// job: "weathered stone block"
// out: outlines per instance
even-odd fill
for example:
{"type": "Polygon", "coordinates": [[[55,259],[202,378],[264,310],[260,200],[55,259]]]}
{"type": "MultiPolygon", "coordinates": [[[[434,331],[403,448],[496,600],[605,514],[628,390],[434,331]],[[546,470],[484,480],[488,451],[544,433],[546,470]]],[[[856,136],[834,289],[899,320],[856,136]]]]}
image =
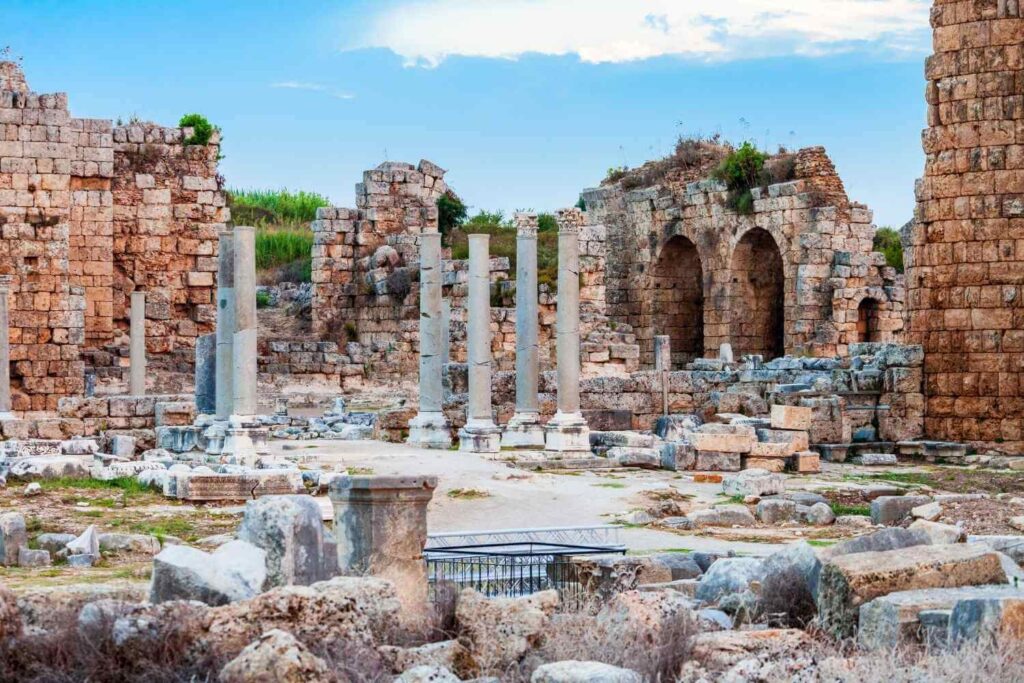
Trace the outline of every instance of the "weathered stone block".
{"type": "Polygon", "coordinates": [[[931,498],[927,496],[916,495],[908,496],[881,496],[871,501],[871,515],[872,523],[879,525],[891,525],[899,522],[910,515],[912,509],[931,502],[931,498]]]}
{"type": "Polygon", "coordinates": [[[807,407],[784,405],[772,405],[770,416],[772,429],[793,430],[808,431],[811,427],[812,416],[813,412],[811,408],[807,407]]]}

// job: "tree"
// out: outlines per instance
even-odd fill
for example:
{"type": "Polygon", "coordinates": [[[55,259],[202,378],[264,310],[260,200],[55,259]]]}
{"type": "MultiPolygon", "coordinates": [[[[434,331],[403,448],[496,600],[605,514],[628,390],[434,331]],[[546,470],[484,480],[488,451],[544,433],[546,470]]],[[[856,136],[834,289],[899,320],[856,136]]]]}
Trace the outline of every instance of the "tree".
{"type": "Polygon", "coordinates": [[[467,208],[460,198],[453,192],[449,190],[437,199],[438,216],[438,222],[439,232],[444,236],[449,235],[451,231],[458,228],[465,222],[467,215],[467,208]]]}
{"type": "Polygon", "coordinates": [[[882,227],[877,229],[873,241],[873,249],[885,255],[887,265],[894,267],[900,274],[904,271],[903,248],[900,233],[890,227],[882,227]]]}

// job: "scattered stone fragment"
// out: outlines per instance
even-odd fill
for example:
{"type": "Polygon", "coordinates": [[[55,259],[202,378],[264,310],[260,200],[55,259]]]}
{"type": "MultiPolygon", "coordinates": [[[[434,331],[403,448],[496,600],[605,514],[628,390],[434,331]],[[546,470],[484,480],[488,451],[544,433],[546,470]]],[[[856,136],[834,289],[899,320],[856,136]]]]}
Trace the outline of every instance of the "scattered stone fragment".
{"type": "Polygon", "coordinates": [[[30,479],[85,478],[89,476],[89,460],[84,456],[32,456],[13,461],[9,471],[10,476],[23,480],[30,479]]]}
{"type": "Polygon", "coordinates": [[[418,666],[436,666],[459,671],[465,670],[472,667],[468,650],[457,640],[448,640],[429,643],[415,647],[381,646],[378,650],[391,667],[393,673],[399,673],[418,666]]]}
{"type": "Polygon", "coordinates": [[[900,522],[909,515],[914,508],[925,505],[931,502],[931,498],[927,496],[915,495],[905,496],[882,496],[875,499],[871,502],[871,521],[877,525],[893,525],[900,522]]]}
{"type": "Polygon", "coordinates": [[[778,524],[784,522],[795,521],[797,517],[796,509],[797,505],[794,501],[777,498],[764,499],[759,502],[756,509],[757,516],[764,524],[778,524]]]}
{"type": "Polygon", "coordinates": [[[263,634],[259,639],[249,645],[235,658],[223,667],[218,677],[219,683],[253,683],[257,681],[268,683],[290,683],[294,682],[325,683],[336,683],[338,679],[323,660],[314,655],[290,633],[277,629],[272,629],[263,634]]]}
{"type": "Polygon", "coordinates": [[[155,555],[160,552],[161,548],[160,540],[154,536],[143,534],[103,533],[98,536],[100,550],[114,552],[130,552],[151,555],[155,555]]]}
{"type": "Polygon", "coordinates": [[[679,441],[687,439],[689,433],[696,429],[703,423],[699,416],[692,414],[674,414],[660,417],[655,421],[654,431],[655,435],[666,441],[670,442],[679,441]]]}
{"type": "Polygon", "coordinates": [[[88,554],[79,554],[77,555],[69,555],[67,558],[67,563],[69,567],[82,568],[94,566],[99,557],[98,555],[88,554]]]}
{"type": "Polygon", "coordinates": [[[621,447],[611,447],[607,452],[606,457],[623,467],[634,467],[646,469],[660,469],[662,465],[662,453],[660,449],[651,448],[621,447]]]}
{"type": "Polygon", "coordinates": [[[39,549],[30,549],[26,546],[21,546],[19,550],[18,566],[28,568],[50,566],[52,562],[50,554],[47,550],[39,549]]]}
{"type": "Polygon", "coordinates": [[[401,675],[394,679],[394,683],[460,683],[461,679],[456,676],[449,670],[443,667],[427,665],[417,666],[402,673],[401,675]]]}
{"type": "Polygon", "coordinates": [[[811,639],[804,631],[797,629],[767,629],[750,631],[722,631],[698,634],[692,641],[691,650],[693,660],[711,670],[724,670],[751,656],[763,651],[770,651],[776,656],[782,656],[787,651],[805,650],[811,643],[811,639]]]}
{"type": "Polygon", "coordinates": [[[831,507],[825,503],[816,503],[809,507],[804,514],[804,519],[810,524],[816,526],[827,526],[832,524],[835,520],[835,515],[831,507]]]}
{"type": "Polygon", "coordinates": [[[456,610],[456,619],[463,635],[462,642],[469,650],[473,659],[482,668],[495,668],[503,670],[520,660],[543,636],[548,627],[550,619],[559,602],[557,591],[552,590],[539,592],[522,598],[487,598],[469,588],[460,593],[456,610]]]}
{"type": "Polygon", "coordinates": [[[894,466],[898,464],[897,456],[893,454],[871,453],[865,453],[854,457],[853,460],[854,464],[865,466],[894,466]]]}
{"type": "Polygon", "coordinates": [[[64,550],[67,544],[76,538],[75,534],[53,533],[44,533],[36,537],[36,544],[41,548],[53,553],[64,550]]]}
{"type": "Polygon", "coordinates": [[[747,469],[737,474],[726,476],[723,480],[723,492],[729,496],[745,496],[749,495],[764,496],[779,494],[785,491],[786,476],[772,473],[762,469],[747,469]]]}
{"type": "Polygon", "coordinates": [[[150,601],[155,604],[171,600],[196,600],[214,606],[251,598],[263,590],[267,579],[266,552],[244,541],[237,540],[226,543],[211,554],[191,547],[178,545],[165,548],[154,558],[150,595],[150,601]]]}
{"type": "Polygon", "coordinates": [[[324,575],[324,527],[319,506],[313,498],[307,495],[291,495],[287,496],[270,496],[247,502],[242,522],[238,531],[238,538],[260,548],[266,553],[267,575],[268,586],[278,586],[292,584],[306,585],[330,578],[324,575]]]}
{"type": "Polygon", "coordinates": [[[99,556],[100,552],[100,548],[99,537],[95,525],[90,525],[82,534],[70,542],[65,545],[70,555],[88,555],[99,556]]]}
{"type": "Polygon", "coordinates": [[[7,512],[0,515],[0,564],[7,566],[18,566],[20,548],[28,545],[28,540],[24,515],[19,512],[7,512]]]}
{"type": "Polygon", "coordinates": [[[898,496],[903,495],[904,489],[896,486],[883,484],[873,484],[862,490],[862,495],[865,500],[870,502],[877,498],[884,496],[898,496]]]}
{"type": "Polygon", "coordinates": [[[26,497],[31,497],[41,495],[43,491],[41,485],[37,482],[32,482],[27,484],[23,490],[23,495],[26,497]]]}
{"type": "Polygon", "coordinates": [[[687,514],[687,517],[695,528],[721,526],[752,526],[757,522],[746,506],[737,504],[731,505],[721,505],[711,508],[695,510],[687,514]]]}
{"type": "Polygon", "coordinates": [[[569,660],[542,665],[535,669],[531,677],[531,683],[642,683],[643,677],[634,671],[598,662],[569,660]]]}
{"type": "Polygon", "coordinates": [[[840,527],[853,528],[869,528],[873,526],[869,517],[861,515],[841,515],[836,517],[835,524],[840,527]]]}
{"type": "Polygon", "coordinates": [[[748,590],[752,581],[760,581],[764,578],[765,567],[763,561],[757,558],[735,557],[720,559],[712,564],[707,570],[701,579],[696,592],[696,597],[700,600],[711,603],[730,593],[737,593],[748,590]]]}
{"type": "Polygon", "coordinates": [[[911,516],[915,518],[932,522],[938,519],[942,513],[942,508],[939,503],[934,501],[929,503],[915,507],[911,509],[911,516]]]}

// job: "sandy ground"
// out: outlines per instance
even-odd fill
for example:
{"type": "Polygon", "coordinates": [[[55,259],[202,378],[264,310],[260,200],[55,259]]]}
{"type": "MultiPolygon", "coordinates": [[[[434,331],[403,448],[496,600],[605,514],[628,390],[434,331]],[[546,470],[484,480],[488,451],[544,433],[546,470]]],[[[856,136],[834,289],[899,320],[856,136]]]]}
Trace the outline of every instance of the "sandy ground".
{"type": "MultiPolygon", "coordinates": [[[[653,502],[643,495],[643,491],[671,489],[693,496],[691,501],[699,507],[723,499],[720,484],[695,484],[690,476],[664,471],[623,470],[614,472],[577,472],[570,474],[530,472],[472,454],[414,448],[405,445],[368,441],[333,441],[283,442],[271,442],[271,453],[285,455],[285,444],[290,444],[305,455],[316,455],[322,464],[355,468],[374,474],[437,475],[439,484],[428,510],[429,532],[506,530],[519,528],[609,525],[617,515],[650,506],[653,502]],[[468,489],[485,492],[485,498],[450,496],[449,492],[468,489]]],[[[735,551],[742,554],[765,555],[780,547],[773,543],[727,541],[703,536],[642,528],[622,528],[619,540],[635,553],[665,550],[735,551]]],[[[325,515],[329,515],[329,501],[321,497],[325,515]]]]}

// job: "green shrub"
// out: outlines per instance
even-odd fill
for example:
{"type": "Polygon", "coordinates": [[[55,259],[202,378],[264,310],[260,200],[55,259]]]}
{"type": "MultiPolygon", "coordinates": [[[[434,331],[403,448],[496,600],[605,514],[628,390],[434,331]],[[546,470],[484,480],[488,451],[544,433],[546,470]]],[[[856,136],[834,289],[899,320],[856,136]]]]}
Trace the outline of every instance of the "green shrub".
{"type": "Polygon", "coordinates": [[[734,150],[720,162],[713,173],[714,178],[726,184],[729,191],[728,206],[740,213],[747,214],[752,213],[753,209],[752,189],[771,180],[764,173],[765,162],[769,158],[767,154],[758,150],[751,142],[744,142],[740,147],[734,150]]]}
{"type": "Polygon", "coordinates": [[[901,273],[904,271],[903,247],[900,234],[899,232],[889,227],[880,227],[876,232],[873,241],[873,249],[885,255],[887,265],[891,266],[901,273]]]}
{"type": "Polygon", "coordinates": [[[260,227],[256,231],[256,268],[262,270],[276,268],[301,260],[311,258],[311,252],[313,244],[313,234],[309,229],[286,228],[277,229],[260,227]]]}
{"type": "Polygon", "coordinates": [[[228,194],[234,222],[237,226],[248,224],[257,226],[264,225],[303,224],[308,223],[315,219],[317,208],[329,206],[330,202],[326,197],[314,192],[300,191],[292,192],[285,188],[280,190],[240,189],[229,189],[228,194]]]}
{"type": "Polygon", "coordinates": [[[265,291],[257,291],[256,296],[256,300],[257,308],[260,309],[270,307],[271,303],[271,298],[269,292],[265,291]]]}
{"type": "Polygon", "coordinates": [[[437,200],[438,216],[438,228],[442,236],[447,236],[464,223],[467,217],[467,208],[458,196],[449,190],[437,200]]]}
{"type": "Polygon", "coordinates": [[[538,214],[538,233],[558,233],[558,226],[556,217],[552,214],[546,213],[538,214]]]}
{"type": "MultiPolygon", "coordinates": [[[[515,274],[517,230],[506,220],[501,212],[481,212],[460,228],[453,232],[450,239],[452,259],[467,259],[469,255],[467,234],[485,233],[490,235],[489,254],[493,257],[509,258],[511,273],[515,274]]],[[[548,284],[554,291],[557,283],[557,252],[558,236],[556,231],[538,231],[538,285],[548,284]]]]}
{"type": "Polygon", "coordinates": [[[193,128],[193,134],[185,139],[182,143],[186,145],[207,145],[211,138],[215,128],[205,117],[197,113],[183,115],[179,122],[179,127],[184,128],[193,128]]]}

